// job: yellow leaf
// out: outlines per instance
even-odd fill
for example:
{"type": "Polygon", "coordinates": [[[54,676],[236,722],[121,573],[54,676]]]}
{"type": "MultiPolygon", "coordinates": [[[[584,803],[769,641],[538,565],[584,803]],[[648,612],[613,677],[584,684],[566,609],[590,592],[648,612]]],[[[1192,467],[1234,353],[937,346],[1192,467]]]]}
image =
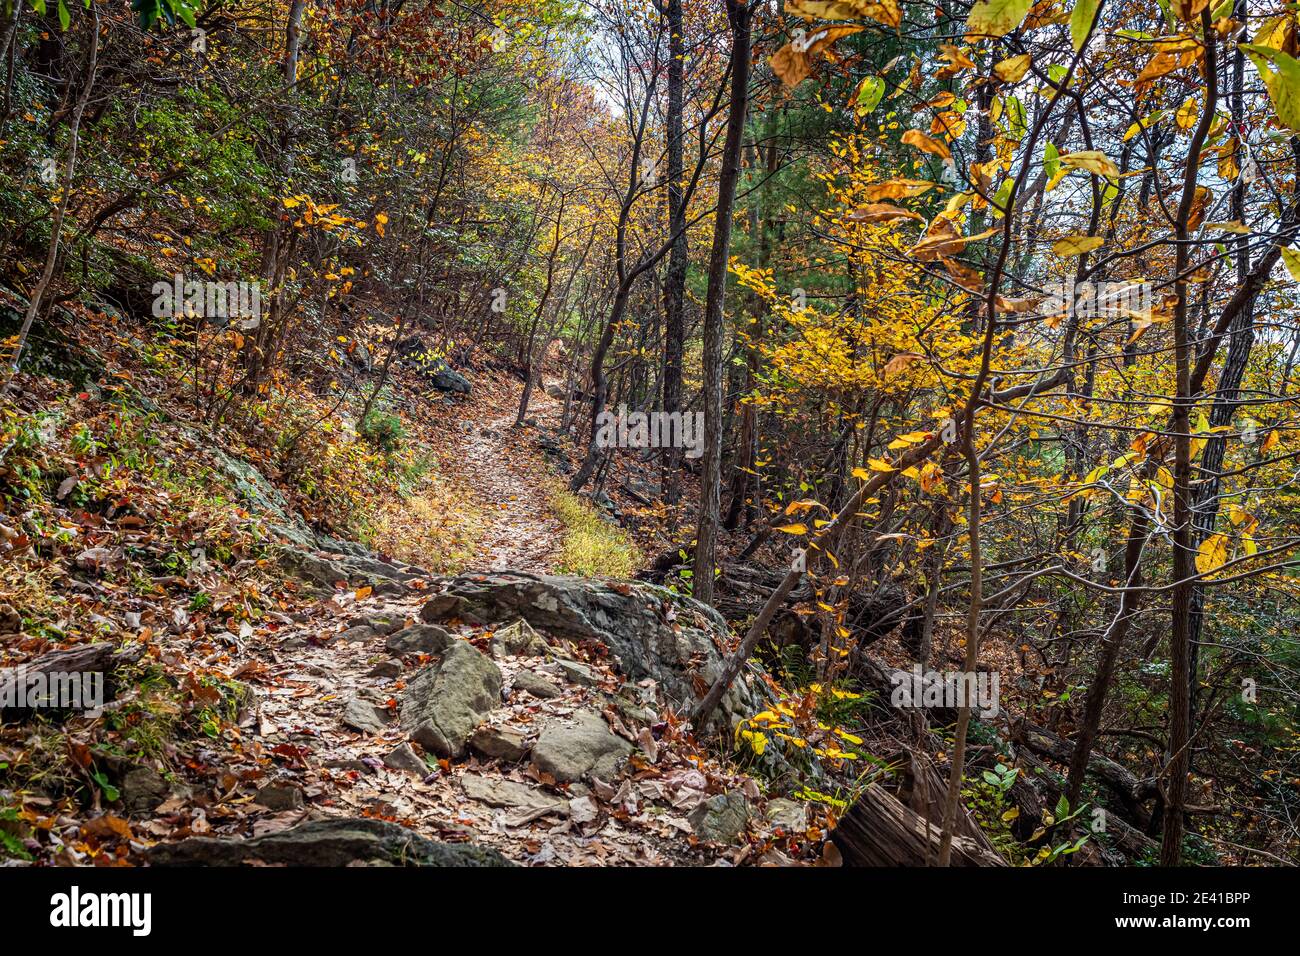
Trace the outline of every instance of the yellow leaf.
{"type": "Polygon", "coordinates": [[[1287,247],[1282,247],[1280,251],[1283,262],[1288,272],[1295,281],[1300,282],[1300,251],[1287,247]]]}
{"type": "Polygon", "coordinates": [[[1195,97],[1188,97],[1175,113],[1175,122],[1180,129],[1189,130],[1194,126],[1199,118],[1200,112],[1195,97]]]}
{"type": "Polygon", "coordinates": [[[1032,63],[1032,58],[1030,54],[1021,54],[1003,60],[994,65],[993,70],[996,77],[1003,82],[1011,84],[1019,82],[1026,74],[1032,63]]]}
{"type": "Polygon", "coordinates": [[[896,28],[901,24],[901,9],[897,0],[786,0],[785,12],[790,15],[813,19],[840,20],[864,18],[874,19],[886,25],[896,28]]]}
{"type": "Polygon", "coordinates": [[[882,223],[904,218],[924,221],[924,217],[917,213],[888,203],[869,203],[852,211],[845,216],[845,220],[858,223],[873,224],[882,223]]]}
{"type": "Polygon", "coordinates": [[[1070,235],[1053,243],[1052,250],[1056,255],[1063,257],[1078,256],[1098,248],[1104,244],[1104,238],[1096,236],[1070,235]]]}
{"type": "Polygon", "coordinates": [[[1228,550],[1228,540],[1224,535],[1216,533],[1207,538],[1200,546],[1195,562],[1198,572],[1202,574],[1208,574],[1219,568],[1227,562],[1228,550]]]}
{"type": "Polygon", "coordinates": [[[948,147],[944,144],[916,130],[908,130],[901,136],[901,142],[906,145],[910,145],[926,153],[938,156],[944,159],[952,159],[952,154],[948,147]]]}
{"type": "Polygon", "coordinates": [[[1171,0],[1171,6],[1175,14],[1183,21],[1189,23],[1199,22],[1202,11],[1209,5],[1209,0],[1171,0]]]}
{"type": "Polygon", "coordinates": [[[902,178],[898,178],[867,186],[864,190],[865,199],[870,202],[875,202],[881,200],[896,200],[914,197],[934,188],[935,184],[927,181],[902,178]]]}
{"type": "Polygon", "coordinates": [[[788,524],[790,525],[779,526],[774,530],[794,535],[806,535],[808,531],[807,525],[801,523],[788,524]]]}
{"type": "Polygon", "coordinates": [[[1096,150],[1084,150],[1060,156],[1059,160],[1063,168],[1078,169],[1109,178],[1115,178],[1119,176],[1120,172],[1117,166],[1101,152],[1096,150]]]}

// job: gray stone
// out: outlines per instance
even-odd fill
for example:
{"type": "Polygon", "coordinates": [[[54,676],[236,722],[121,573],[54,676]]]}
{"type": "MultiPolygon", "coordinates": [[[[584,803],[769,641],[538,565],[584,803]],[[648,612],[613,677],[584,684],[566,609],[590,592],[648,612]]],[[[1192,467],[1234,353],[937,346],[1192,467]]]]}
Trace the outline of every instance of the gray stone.
{"type": "Polygon", "coordinates": [[[427,623],[434,623],[448,619],[457,615],[462,607],[463,601],[455,594],[440,594],[432,597],[422,606],[420,613],[420,619],[427,623]]]}
{"type": "Polygon", "coordinates": [[[403,628],[405,622],[404,618],[395,614],[379,613],[369,616],[360,616],[352,618],[348,623],[349,627],[366,626],[383,635],[389,635],[403,628]]]}
{"type": "Polygon", "coordinates": [[[519,731],[507,728],[496,728],[484,726],[475,731],[470,740],[470,747],[478,753],[490,758],[497,758],[512,762],[520,760],[528,751],[525,735],[519,731]]]}
{"type": "Polygon", "coordinates": [[[304,797],[301,788],[297,785],[289,781],[271,781],[257,791],[254,802],[273,811],[280,811],[298,809],[304,807],[304,797]]]}
{"type": "Polygon", "coordinates": [[[803,833],[807,828],[807,812],[804,804],[787,798],[774,798],[768,802],[764,812],[765,818],[772,824],[788,833],[803,833]]]}
{"type": "Polygon", "coordinates": [[[128,770],[123,777],[119,788],[121,801],[129,812],[150,812],[165,801],[169,791],[168,783],[155,769],[145,766],[135,766],[128,770]]]}
{"type": "Polygon", "coordinates": [[[466,773],[460,781],[467,797],[490,806],[529,810],[553,810],[558,812],[568,804],[566,800],[546,794],[542,791],[514,781],[466,773]]]}
{"type": "Polygon", "coordinates": [[[428,624],[417,624],[400,630],[387,637],[386,647],[389,652],[398,655],[412,653],[440,654],[455,642],[456,638],[443,628],[428,624]]]}
{"type": "Polygon", "coordinates": [[[383,760],[384,765],[390,769],[413,772],[423,775],[427,774],[432,770],[425,760],[419,756],[409,744],[403,743],[396,747],[386,755],[383,760]]]}
{"type": "Polygon", "coordinates": [[[562,691],[558,687],[540,675],[532,671],[522,670],[515,675],[512,688],[526,692],[539,699],[552,699],[562,696],[562,691]]]}
{"type": "Polygon", "coordinates": [[[545,656],[549,650],[549,646],[543,637],[536,632],[525,620],[521,619],[494,632],[491,644],[492,652],[495,657],[512,656],[545,656]]]}
{"type": "Polygon", "coordinates": [[[374,704],[360,698],[351,698],[345,706],[342,719],[345,725],[351,728],[364,733],[381,733],[387,729],[388,712],[374,704]]]}
{"type": "Polygon", "coordinates": [[[711,797],[700,804],[688,816],[688,820],[697,836],[702,840],[724,844],[734,844],[744,831],[749,818],[749,804],[742,792],[734,791],[711,797]]]}
{"type": "Polygon", "coordinates": [[[401,723],[412,739],[440,757],[456,758],[462,756],[469,737],[490,711],[499,705],[502,682],[500,671],[492,661],[468,643],[456,639],[438,660],[421,669],[409,682],[400,707],[401,723]]]}
{"type": "Polygon", "coordinates": [[[378,638],[380,634],[368,625],[360,625],[358,626],[350,627],[337,634],[334,640],[346,643],[364,643],[378,638]]]}
{"type": "Polygon", "coordinates": [[[318,867],[339,867],[364,863],[399,866],[438,866],[477,867],[513,865],[495,850],[470,844],[447,844],[429,840],[396,824],[370,818],[332,818],[312,821],[274,833],[246,840],[227,838],[194,837],[172,844],[159,844],[148,851],[149,862],[156,866],[236,866],[255,863],[318,867]]]}
{"type": "Polygon", "coordinates": [[[599,683],[599,677],[588,667],[578,662],[562,658],[556,659],[555,663],[568,681],[577,685],[590,687],[595,686],[599,683]]]}
{"type": "Polygon", "coordinates": [[[571,782],[589,776],[606,781],[613,779],[623,761],[632,751],[633,747],[629,742],[611,732],[602,716],[592,711],[579,711],[570,718],[552,720],[544,726],[532,751],[532,762],[539,771],[551,775],[557,782],[571,782]]]}
{"type": "Polygon", "coordinates": [[[402,661],[389,659],[376,663],[369,672],[369,676],[378,677],[391,680],[400,677],[403,671],[402,661]]]}

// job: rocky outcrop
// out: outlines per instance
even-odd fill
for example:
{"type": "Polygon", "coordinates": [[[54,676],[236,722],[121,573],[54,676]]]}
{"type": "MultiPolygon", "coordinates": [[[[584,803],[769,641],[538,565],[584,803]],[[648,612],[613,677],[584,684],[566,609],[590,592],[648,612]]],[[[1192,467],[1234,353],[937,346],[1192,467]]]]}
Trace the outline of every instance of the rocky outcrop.
{"type": "Polygon", "coordinates": [[[155,866],[231,866],[269,864],[317,867],[335,867],[361,864],[403,866],[466,867],[493,867],[514,865],[494,850],[469,844],[447,844],[427,839],[396,824],[369,818],[339,818],[312,821],[275,833],[246,840],[203,837],[192,837],[177,843],[156,845],[149,853],[149,862],[155,866]]]}
{"type": "MultiPolygon", "coordinates": [[[[569,638],[597,640],[607,647],[622,673],[631,680],[654,679],[670,703],[681,709],[694,702],[718,674],[722,664],[721,639],[727,633],[725,621],[713,609],[660,587],[638,582],[610,582],[593,579],[511,572],[460,575],[440,582],[440,591],[425,604],[420,617],[429,624],[456,618],[475,624],[508,623],[520,618],[541,632],[569,638]]],[[[725,696],[719,711],[730,724],[759,710],[760,684],[744,673],[725,696]]]]}

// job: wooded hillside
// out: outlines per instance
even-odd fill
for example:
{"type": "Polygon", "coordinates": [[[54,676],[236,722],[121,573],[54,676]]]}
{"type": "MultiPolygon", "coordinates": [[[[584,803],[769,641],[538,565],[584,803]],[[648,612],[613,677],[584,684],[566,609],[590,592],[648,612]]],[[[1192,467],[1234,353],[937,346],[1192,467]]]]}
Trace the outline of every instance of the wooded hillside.
{"type": "Polygon", "coordinates": [[[229,0],[8,0],[0,28],[0,691],[0,857],[39,864],[345,862],[420,840],[415,858],[436,864],[1294,865],[1300,857],[1300,470],[1300,42],[1296,6],[1275,0],[229,0]],[[20,694],[32,674],[102,677],[102,709],[20,694]]]}

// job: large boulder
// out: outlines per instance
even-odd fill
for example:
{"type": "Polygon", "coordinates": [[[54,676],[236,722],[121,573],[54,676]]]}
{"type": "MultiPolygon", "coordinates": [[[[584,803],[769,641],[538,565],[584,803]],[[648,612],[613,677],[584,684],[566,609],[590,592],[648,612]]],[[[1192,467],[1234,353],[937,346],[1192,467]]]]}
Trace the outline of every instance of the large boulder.
{"type": "MultiPolygon", "coordinates": [[[[506,623],[521,618],[540,631],[571,638],[596,640],[604,644],[629,680],[654,679],[670,703],[682,710],[693,704],[718,675],[723,659],[720,647],[728,626],[717,612],[703,604],[651,584],[505,571],[466,574],[440,582],[440,589],[421,610],[421,618],[429,623],[456,618],[478,624],[506,623]]],[[[761,684],[750,674],[742,673],[724,698],[718,712],[730,728],[737,720],[759,711],[761,684]]]]}
{"type": "Polygon", "coordinates": [[[550,775],[558,782],[572,782],[588,777],[608,782],[613,780],[623,761],[633,749],[629,742],[611,732],[603,717],[592,711],[579,711],[570,718],[552,720],[544,726],[532,751],[532,761],[537,770],[550,775]]]}
{"type": "Polygon", "coordinates": [[[464,754],[467,741],[489,712],[501,704],[502,675],[496,664],[467,642],[456,640],[448,646],[438,659],[420,670],[408,683],[400,708],[401,724],[413,740],[440,757],[457,758],[464,754]]]}
{"type": "Polygon", "coordinates": [[[447,844],[427,839],[394,823],[368,818],[336,818],[312,821],[271,834],[246,840],[222,838],[192,837],[173,844],[161,844],[149,850],[148,861],[155,866],[229,866],[271,864],[320,867],[336,867],[359,864],[409,866],[468,867],[493,867],[514,865],[495,850],[470,844],[447,844]]]}

